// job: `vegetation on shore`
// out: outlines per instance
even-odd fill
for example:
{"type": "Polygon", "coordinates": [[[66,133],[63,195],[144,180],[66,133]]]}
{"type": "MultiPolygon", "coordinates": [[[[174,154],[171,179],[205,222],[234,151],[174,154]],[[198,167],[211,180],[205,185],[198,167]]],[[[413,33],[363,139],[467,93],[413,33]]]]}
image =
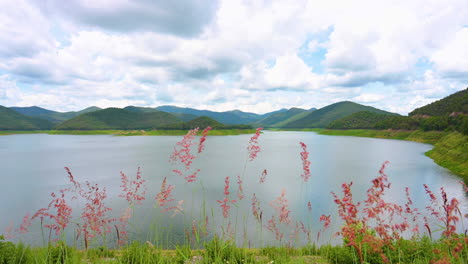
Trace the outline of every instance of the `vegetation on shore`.
{"type": "MultiPolygon", "coordinates": [[[[178,136],[186,134],[186,130],[178,129],[162,129],[160,130],[20,130],[4,131],[0,131],[0,136],[4,135],[25,134],[38,134],[61,135],[105,135],[128,136],[178,136]]],[[[214,129],[210,131],[210,135],[222,136],[223,135],[232,135],[251,134],[255,132],[255,129],[236,129],[214,129]]]]}

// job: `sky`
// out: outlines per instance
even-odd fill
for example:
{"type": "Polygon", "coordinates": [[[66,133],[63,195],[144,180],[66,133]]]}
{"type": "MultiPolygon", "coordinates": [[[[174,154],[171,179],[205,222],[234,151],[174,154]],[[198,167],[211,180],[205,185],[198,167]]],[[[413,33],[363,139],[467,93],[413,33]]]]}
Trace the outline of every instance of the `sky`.
{"type": "Polygon", "coordinates": [[[37,106],[58,111],[76,111],[90,106],[109,107],[172,105],[222,111],[237,109],[261,114],[283,108],[298,107],[307,109],[347,100],[402,114],[466,88],[468,84],[468,1],[464,0],[297,0],[293,1],[183,0],[0,0],[0,106],[37,106]]]}

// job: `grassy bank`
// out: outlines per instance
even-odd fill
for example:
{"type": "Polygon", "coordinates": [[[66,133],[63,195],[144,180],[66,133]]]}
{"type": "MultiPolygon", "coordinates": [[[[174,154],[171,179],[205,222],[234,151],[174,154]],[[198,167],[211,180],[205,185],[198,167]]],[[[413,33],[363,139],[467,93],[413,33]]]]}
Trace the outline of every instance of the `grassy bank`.
{"type": "MultiPolygon", "coordinates": [[[[102,247],[85,250],[81,250],[66,245],[62,242],[53,243],[46,247],[38,247],[32,248],[19,244],[14,244],[10,242],[4,242],[0,241],[0,263],[45,263],[49,264],[62,263],[72,264],[97,263],[128,264],[171,264],[190,263],[194,264],[231,263],[241,264],[245,263],[280,264],[356,264],[360,263],[355,253],[351,247],[326,245],[321,247],[310,245],[302,247],[279,247],[249,248],[237,247],[232,243],[215,239],[205,244],[203,249],[193,249],[188,245],[176,246],[176,250],[166,250],[155,247],[152,243],[135,242],[117,249],[110,249],[102,247]]],[[[434,263],[430,260],[437,259],[438,250],[447,250],[447,246],[441,241],[432,241],[426,237],[419,240],[399,240],[390,248],[384,249],[388,258],[388,263],[395,263],[408,264],[419,263],[423,264],[434,263]]],[[[453,263],[460,264],[464,263],[462,258],[468,253],[464,249],[456,253],[459,257],[442,258],[440,263],[453,263]]],[[[363,263],[372,263],[381,264],[385,263],[379,255],[369,254],[363,263]]],[[[370,247],[362,250],[370,252],[370,247]]]]}
{"type": "MultiPolygon", "coordinates": [[[[187,132],[187,130],[25,130],[21,131],[0,131],[0,135],[27,134],[38,134],[61,135],[106,135],[129,136],[162,136],[185,135],[187,132]]],[[[255,133],[255,129],[215,129],[210,131],[210,135],[232,135],[251,134],[255,133]]]]}
{"type": "Polygon", "coordinates": [[[323,135],[352,136],[391,139],[405,140],[431,144],[435,147],[426,153],[426,155],[434,160],[439,165],[448,169],[455,174],[461,177],[466,184],[468,184],[468,137],[458,132],[422,131],[405,131],[383,130],[341,130],[319,129],[311,129],[311,130],[323,135]]]}

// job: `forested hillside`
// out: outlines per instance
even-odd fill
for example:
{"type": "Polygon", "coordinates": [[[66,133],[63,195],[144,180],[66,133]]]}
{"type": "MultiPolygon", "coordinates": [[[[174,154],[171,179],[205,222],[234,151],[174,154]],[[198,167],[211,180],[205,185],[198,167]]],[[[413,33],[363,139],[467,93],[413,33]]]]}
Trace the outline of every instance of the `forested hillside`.
{"type": "Polygon", "coordinates": [[[468,114],[468,88],[460,91],[422,107],[418,108],[408,114],[411,116],[419,115],[438,116],[447,116],[453,113],[461,113],[468,114]]]}

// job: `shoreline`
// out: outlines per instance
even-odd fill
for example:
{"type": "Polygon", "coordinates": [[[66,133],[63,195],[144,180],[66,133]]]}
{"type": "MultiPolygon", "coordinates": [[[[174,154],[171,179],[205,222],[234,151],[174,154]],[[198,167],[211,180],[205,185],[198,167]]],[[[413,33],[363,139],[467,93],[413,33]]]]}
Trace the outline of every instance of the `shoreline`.
{"type": "MultiPolygon", "coordinates": [[[[125,136],[178,136],[185,135],[188,130],[10,130],[2,130],[0,132],[0,136],[10,135],[27,134],[37,134],[60,135],[102,135],[125,136]]],[[[214,129],[209,132],[209,135],[214,136],[232,135],[251,134],[255,133],[255,129],[214,129]]]]}

